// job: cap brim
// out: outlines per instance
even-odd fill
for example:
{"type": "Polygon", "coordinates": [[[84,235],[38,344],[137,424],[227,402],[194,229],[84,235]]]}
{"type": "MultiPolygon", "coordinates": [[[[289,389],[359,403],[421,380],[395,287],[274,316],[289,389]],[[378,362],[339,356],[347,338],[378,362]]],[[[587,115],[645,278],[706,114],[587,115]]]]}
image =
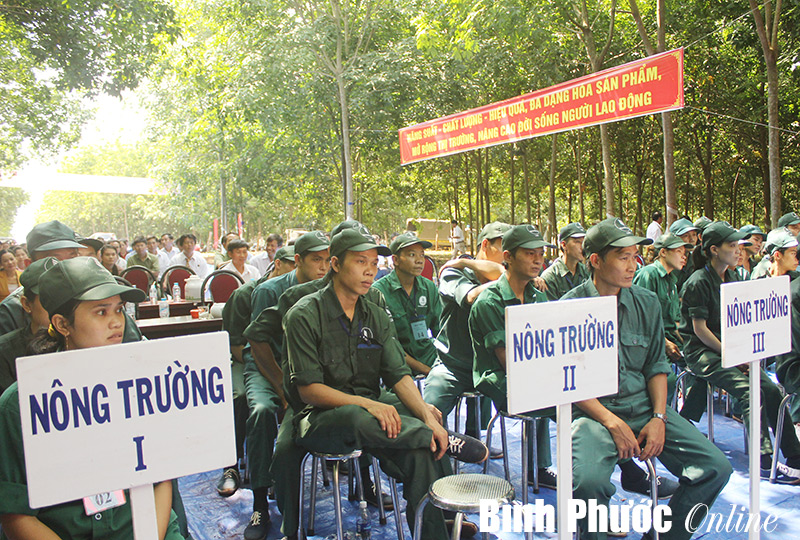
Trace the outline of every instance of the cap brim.
{"type": "Polygon", "coordinates": [[[326,245],[322,245],[309,248],[305,249],[302,253],[313,252],[317,252],[325,250],[330,249],[330,245],[328,244],[326,245]]]}
{"type": "Polygon", "coordinates": [[[384,256],[391,256],[392,254],[391,250],[386,246],[367,243],[363,243],[348,248],[344,251],[351,251],[360,252],[367,251],[372,249],[376,249],[379,255],[384,256]]]}
{"type": "Polygon", "coordinates": [[[57,240],[51,241],[41,245],[36,248],[35,252],[47,251],[59,249],[75,248],[78,249],[84,247],[83,245],[78,243],[73,240],[61,239],[63,240],[57,240]]]}
{"type": "Polygon", "coordinates": [[[700,232],[700,228],[693,226],[689,227],[687,227],[679,230],[674,233],[677,236],[681,236],[688,233],[689,232],[695,231],[696,232],[700,232]]]}
{"type": "Polygon", "coordinates": [[[649,238],[640,237],[636,236],[626,236],[619,239],[609,243],[608,246],[621,248],[626,247],[637,245],[649,245],[653,244],[653,240],[649,238]]]}
{"type": "Polygon", "coordinates": [[[81,244],[81,247],[85,247],[84,246],[93,248],[96,251],[100,250],[104,244],[101,240],[90,238],[83,238],[77,243],[81,244]]]}
{"type": "Polygon", "coordinates": [[[535,249],[547,247],[550,248],[555,248],[556,246],[550,244],[542,240],[531,240],[533,241],[526,242],[516,247],[527,249],[535,249]]]}
{"type": "Polygon", "coordinates": [[[395,254],[401,250],[414,245],[421,245],[422,249],[426,249],[430,248],[434,245],[430,242],[422,240],[417,240],[415,241],[411,241],[403,244],[398,247],[393,253],[395,254]]]}
{"type": "Polygon", "coordinates": [[[145,292],[138,289],[115,283],[103,283],[84,292],[76,298],[76,300],[85,301],[92,301],[101,300],[118,295],[126,302],[141,302],[145,300],[146,296],[145,292]]]}

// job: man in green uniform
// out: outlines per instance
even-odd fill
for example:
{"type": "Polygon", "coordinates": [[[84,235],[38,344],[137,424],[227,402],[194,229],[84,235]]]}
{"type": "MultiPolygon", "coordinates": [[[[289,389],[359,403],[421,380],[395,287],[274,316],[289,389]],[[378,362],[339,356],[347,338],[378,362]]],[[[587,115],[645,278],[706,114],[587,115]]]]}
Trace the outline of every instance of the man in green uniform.
{"type": "MultiPolygon", "coordinates": [[[[443,309],[438,340],[444,347],[438,350],[438,357],[426,380],[424,397],[426,402],[436,407],[446,418],[455,406],[456,401],[464,391],[474,391],[473,370],[474,353],[469,334],[469,312],[478,295],[503,273],[502,235],[512,227],[506,223],[494,222],[486,225],[478,236],[479,251],[476,259],[457,259],[449,261],[444,265],[440,275],[439,292],[443,301],[443,309]]],[[[482,426],[478,426],[471,406],[467,414],[466,432],[470,435],[479,437],[482,426]]],[[[490,400],[481,400],[481,416],[483,422],[488,422],[491,410],[490,400]]],[[[493,452],[493,458],[502,456],[497,452],[493,452]]]]}
{"type": "Polygon", "coordinates": [[[159,266],[158,257],[148,252],[146,239],[142,236],[140,236],[135,238],[132,244],[133,252],[127,259],[127,267],[136,266],[141,266],[146,268],[152,272],[156,278],[159,274],[159,266]]]}
{"type": "MultiPolygon", "coordinates": [[[[469,326],[472,343],[475,353],[473,368],[473,380],[476,389],[491,399],[499,411],[507,411],[506,378],[505,309],[508,306],[547,301],[546,294],[536,289],[532,281],[539,274],[544,258],[544,247],[555,248],[543,240],[540,232],[532,226],[526,224],[513,227],[505,233],[502,239],[503,258],[507,269],[503,275],[483,290],[473,304],[469,314],[469,326]]],[[[531,416],[544,417],[537,430],[537,451],[538,463],[532,465],[538,466],[538,480],[542,487],[556,489],[556,474],[548,468],[552,465],[549,428],[547,418],[552,418],[554,411],[550,409],[545,411],[535,411],[531,416]]],[[[529,474],[529,481],[533,480],[533,470],[529,474]]]]}
{"type": "Polygon", "coordinates": [[[583,242],[586,232],[582,225],[578,222],[569,224],[561,229],[558,237],[561,256],[541,274],[547,286],[546,293],[548,300],[553,301],[560,299],[564,294],[587,279],[589,275],[588,269],[584,266],[583,242]]]}
{"type": "Polygon", "coordinates": [[[746,257],[741,265],[736,267],[736,272],[741,281],[747,281],[757,265],[756,258],[760,256],[764,241],[766,240],[766,234],[756,225],[747,224],[738,229],[743,233],[750,234],[749,243],[743,246],[746,257]]]}
{"type": "MultiPolygon", "coordinates": [[[[244,336],[250,344],[250,349],[243,352],[244,366],[244,382],[249,412],[246,427],[248,451],[248,463],[254,497],[253,513],[244,534],[245,540],[258,540],[266,537],[270,526],[268,491],[274,482],[270,469],[275,441],[278,430],[275,414],[282,414],[286,407],[282,381],[283,373],[274,353],[273,347],[280,350],[283,343],[274,343],[271,347],[268,337],[254,339],[245,328],[244,336]]],[[[311,231],[300,237],[295,244],[295,270],[274,279],[264,281],[254,288],[251,297],[251,323],[264,310],[276,305],[281,294],[292,286],[323,277],[328,269],[329,251],[329,240],[323,231],[311,231]]]]}
{"type": "MultiPolygon", "coordinates": [[[[680,318],[680,302],[675,273],[683,268],[687,257],[686,252],[695,246],[670,233],[653,243],[658,258],[651,264],[639,270],[635,275],[633,284],[649,290],[655,293],[661,305],[661,313],[665,336],[665,348],[668,359],[674,363],[681,369],[685,369],[686,365],[682,353],[683,341],[677,329],[680,318]]],[[[698,422],[706,407],[706,382],[687,373],[686,378],[687,392],[681,412],[682,417],[698,422]]],[[[668,376],[668,400],[673,396],[675,384],[675,375],[671,372],[668,376]]]]}
{"type": "MultiPolygon", "coordinates": [[[[632,285],[636,264],[637,246],[649,244],[650,240],[637,236],[618,218],[609,218],[587,230],[584,248],[593,277],[565,295],[564,299],[603,296],[617,296],[617,334],[619,341],[619,389],[617,394],[575,403],[572,428],[574,497],[582,499],[596,499],[601,504],[607,504],[614,491],[610,477],[617,460],[637,457],[642,461],[656,456],[680,480],[680,487],[671,500],[672,528],[659,536],[665,540],[692,537],[683,524],[692,511],[692,525],[698,526],[729,478],[733,469],[723,453],[705,438],[693,425],[667,406],[667,373],[671,370],[666,361],[663,326],[659,302],[653,292],[632,285]]],[[[605,538],[607,534],[587,532],[582,538],[605,538]]],[[[581,528],[586,531],[586,519],[581,528]]]]}
{"type": "Polygon", "coordinates": [[[754,280],[779,275],[788,274],[792,280],[796,275],[797,260],[796,251],[791,249],[797,245],[795,242],[796,237],[788,227],[774,229],[768,234],[763,246],[764,256],[752,272],[749,279],[754,280]]]}
{"type": "Polygon", "coordinates": [[[674,270],[674,277],[677,290],[680,291],[682,286],[694,270],[694,266],[692,258],[692,252],[698,242],[700,229],[689,220],[684,217],[672,223],[669,228],[669,232],[678,237],[685,243],[691,246],[686,248],[687,261],[683,268],[674,270]]]}
{"type": "MultiPolygon", "coordinates": [[[[775,371],[779,381],[788,393],[795,393],[800,392],[800,277],[795,277],[791,282],[790,288],[791,306],[791,326],[792,346],[789,352],[775,358],[775,371]]],[[[800,422],[800,399],[795,398],[791,408],[792,420],[796,423],[800,422]]]]}
{"type": "Polygon", "coordinates": [[[296,265],[294,257],[295,253],[293,245],[278,247],[274,257],[274,268],[268,275],[270,279],[275,278],[290,272],[295,269],[296,265]]]}
{"type": "Polygon", "coordinates": [[[33,262],[23,271],[20,277],[20,284],[24,289],[24,293],[21,299],[21,305],[30,318],[30,324],[26,325],[0,337],[0,394],[13,383],[17,380],[16,371],[16,358],[28,355],[27,348],[34,334],[39,330],[48,328],[50,323],[47,311],[42,307],[39,297],[39,278],[46,269],[59,262],[53,256],[33,262]]]}
{"type": "Polygon", "coordinates": [[[798,236],[800,233],[800,217],[797,213],[793,212],[788,213],[783,215],[779,220],[776,228],[787,227],[794,236],[798,236]]]}
{"type": "Polygon", "coordinates": [[[406,354],[406,361],[414,373],[427,375],[437,357],[432,338],[439,333],[442,307],[437,289],[433,282],[420,276],[424,267],[425,257],[424,250],[432,246],[430,242],[421,240],[412,233],[405,233],[396,237],[389,246],[393,255],[394,269],[391,273],[374,283],[373,287],[382,293],[393,320],[398,338],[406,354]]]}
{"type": "MultiPolygon", "coordinates": [[[[371,236],[354,229],[347,229],[334,236],[331,246],[331,281],[324,289],[303,298],[289,310],[283,322],[289,371],[291,375],[288,399],[296,413],[293,419],[297,443],[308,450],[338,453],[360,448],[380,458],[384,472],[403,481],[409,524],[413,524],[415,509],[432,482],[446,474],[441,458],[448,449],[448,435],[431,410],[423,401],[411,378],[402,348],[393,333],[391,321],[386,311],[363,297],[369,290],[377,271],[378,255],[392,254],[388,248],[376,244],[371,236]],[[380,392],[381,379],[395,394],[380,392]]],[[[447,533],[441,511],[428,505],[423,522],[423,537],[427,539],[447,538],[447,533]]]]}

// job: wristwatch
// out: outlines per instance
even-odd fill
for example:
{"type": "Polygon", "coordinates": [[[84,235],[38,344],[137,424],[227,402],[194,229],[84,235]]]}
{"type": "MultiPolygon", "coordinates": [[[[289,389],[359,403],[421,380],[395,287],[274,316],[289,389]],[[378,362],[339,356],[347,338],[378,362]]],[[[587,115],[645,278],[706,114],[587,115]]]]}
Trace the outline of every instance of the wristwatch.
{"type": "Polygon", "coordinates": [[[663,421],[666,426],[667,423],[667,418],[666,414],[660,413],[653,413],[652,418],[657,418],[663,421]]]}

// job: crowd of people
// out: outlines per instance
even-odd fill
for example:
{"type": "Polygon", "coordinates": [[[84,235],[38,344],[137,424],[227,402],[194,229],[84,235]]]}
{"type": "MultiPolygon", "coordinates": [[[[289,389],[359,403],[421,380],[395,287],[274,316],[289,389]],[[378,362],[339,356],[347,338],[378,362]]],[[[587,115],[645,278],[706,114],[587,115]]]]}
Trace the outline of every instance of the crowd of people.
{"type": "MultiPolygon", "coordinates": [[[[607,504],[615,491],[610,475],[620,466],[622,489],[650,496],[650,478],[637,462],[657,457],[675,478],[658,477],[658,498],[669,499],[674,527],[661,538],[690,538],[686,518],[698,526],[733,472],[727,457],[695,425],[705,410],[707,383],[724,390],[736,399],[746,424],[750,405],[747,369],[721,367],[720,284],[728,282],[788,275],[792,278],[792,351],[774,359],[777,376],[788,393],[800,389],[800,286],[797,253],[800,216],[789,212],[768,235],[754,224],[737,229],[724,221],[677,219],[664,232],[660,213],[656,213],[645,237],[635,235],[621,220],[612,217],[588,227],[572,222],[559,230],[557,245],[551,245],[532,224],[488,223],[477,236],[477,253],[467,254],[464,231],[452,221],[453,257],[441,266],[434,280],[422,277],[431,244],[410,232],[394,235],[386,246],[362,224],[350,219],[327,231],[309,231],[286,245],[278,234],[268,236],[264,253],[253,254],[248,243],[235,234],[226,235],[213,261],[199,252],[194,234],[137,237],[132,241],[86,239],[58,220],[35,226],[22,246],[0,246],[0,445],[0,522],[3,536],[13,539],[116,537],[110,532],[92,536],[94,521],[105,519],[121,538],[130,538],[130,507],[126,504],[93,517],[85,515],[81,501],[39,510],[28,506],[14,359],[31,354],[78,349],[143,339],[135,323],[124,310],[124,302],[143,302],[145,294],[114,279],[128,267],[141,266],[158,276],[177,264],[202,277],[218,267],[237,273],[244,282],[224,304],[222,326],[229,334],[238,459],[246,459],[254,507],[243,533],[245,540],[265,539],[271,529],[270,488],[282,518],[281,532],[290,540],[297,537],[300,470],[306,452],[343,453],[364,450],[359,465],[365,498],[371,505],[392,508],[391,498],[376,489],[368,468],[374,455],[385,472],[402,482],[407,518],[412,529],[417,506],[433,481],[452,473],[450,458],[471,462],[502,457],[502,450],[485,447],[479,439],[492,410],[507,411],[505,306],[600,296],[616,296],[618,311],[619,389],[617,394],[575,404],[572,424],[574,497],[607,504]],[[468,410],[465,434],[449,431],[447,420],[461,394],[480,392],[479,410],[468,410]],[[669,408],[678,372],[688,381],[680,411],[669,408]],[[546,249],[558,255],[546,262],[546,249]]],[[[160,538],[190,538],[176,481],[156,485],[160,538]]],[[[556,490],[557,471],[550,454],[551,408],[527,413],[538,420],[535,471],[540,486],[556,490]]],[[[781,391],[762,370],[761,468],[769,472],[773,450],[769,430],[776,430],[781,391]]],[[[781,445],[780,483],[800,484],[800,446],[791,418],[786,418],[781,445]]],[[[454,516],[429,504],[424,510],[422,534],[425,539],[449,539],[454,516]]],[[[243,486],[237,463],[224,469],[215,486],[220,496],[230,496],[243,486]]],[[[475,536],[478,526],[465,521],[461,537],[475,536]]],[[[583,538],[604,538],[606,533],[589,531],[583,522],[583,538]]]]}

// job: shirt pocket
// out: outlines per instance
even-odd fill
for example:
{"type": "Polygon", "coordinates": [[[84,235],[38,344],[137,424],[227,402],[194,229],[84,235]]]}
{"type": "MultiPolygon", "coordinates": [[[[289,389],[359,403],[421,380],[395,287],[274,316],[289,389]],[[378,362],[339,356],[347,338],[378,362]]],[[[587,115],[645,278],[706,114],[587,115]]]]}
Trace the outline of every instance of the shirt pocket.
{"type": "Polygon", "coordinates": [[[362,385],[369,386],[378,386],[380,378],[380,370],[383,347],[377,344],[359,344],[356,351],[356,366],[357,372],[355,376],[362,385]]]}
{"type": "Polygon", "coordinates": [[[322,366],[325,384],[334,388],[340,388],[348,382],[351,374],[351,370],[344,359],[342,353],[337,354],[328,347],[322,351],[320,362],[322,366]]]}
{"type": "Polygon", "coordinates": [[[645,334],[626,332],[619,335],[620,344],[624,349],[624,354],[620,357],[625,359],[625,363],[621,362],[619,369],[620,373],[629,370],[641,372],[645,365],[647,353],[649,349],[651,340],[656,338],[645,334]]]}

